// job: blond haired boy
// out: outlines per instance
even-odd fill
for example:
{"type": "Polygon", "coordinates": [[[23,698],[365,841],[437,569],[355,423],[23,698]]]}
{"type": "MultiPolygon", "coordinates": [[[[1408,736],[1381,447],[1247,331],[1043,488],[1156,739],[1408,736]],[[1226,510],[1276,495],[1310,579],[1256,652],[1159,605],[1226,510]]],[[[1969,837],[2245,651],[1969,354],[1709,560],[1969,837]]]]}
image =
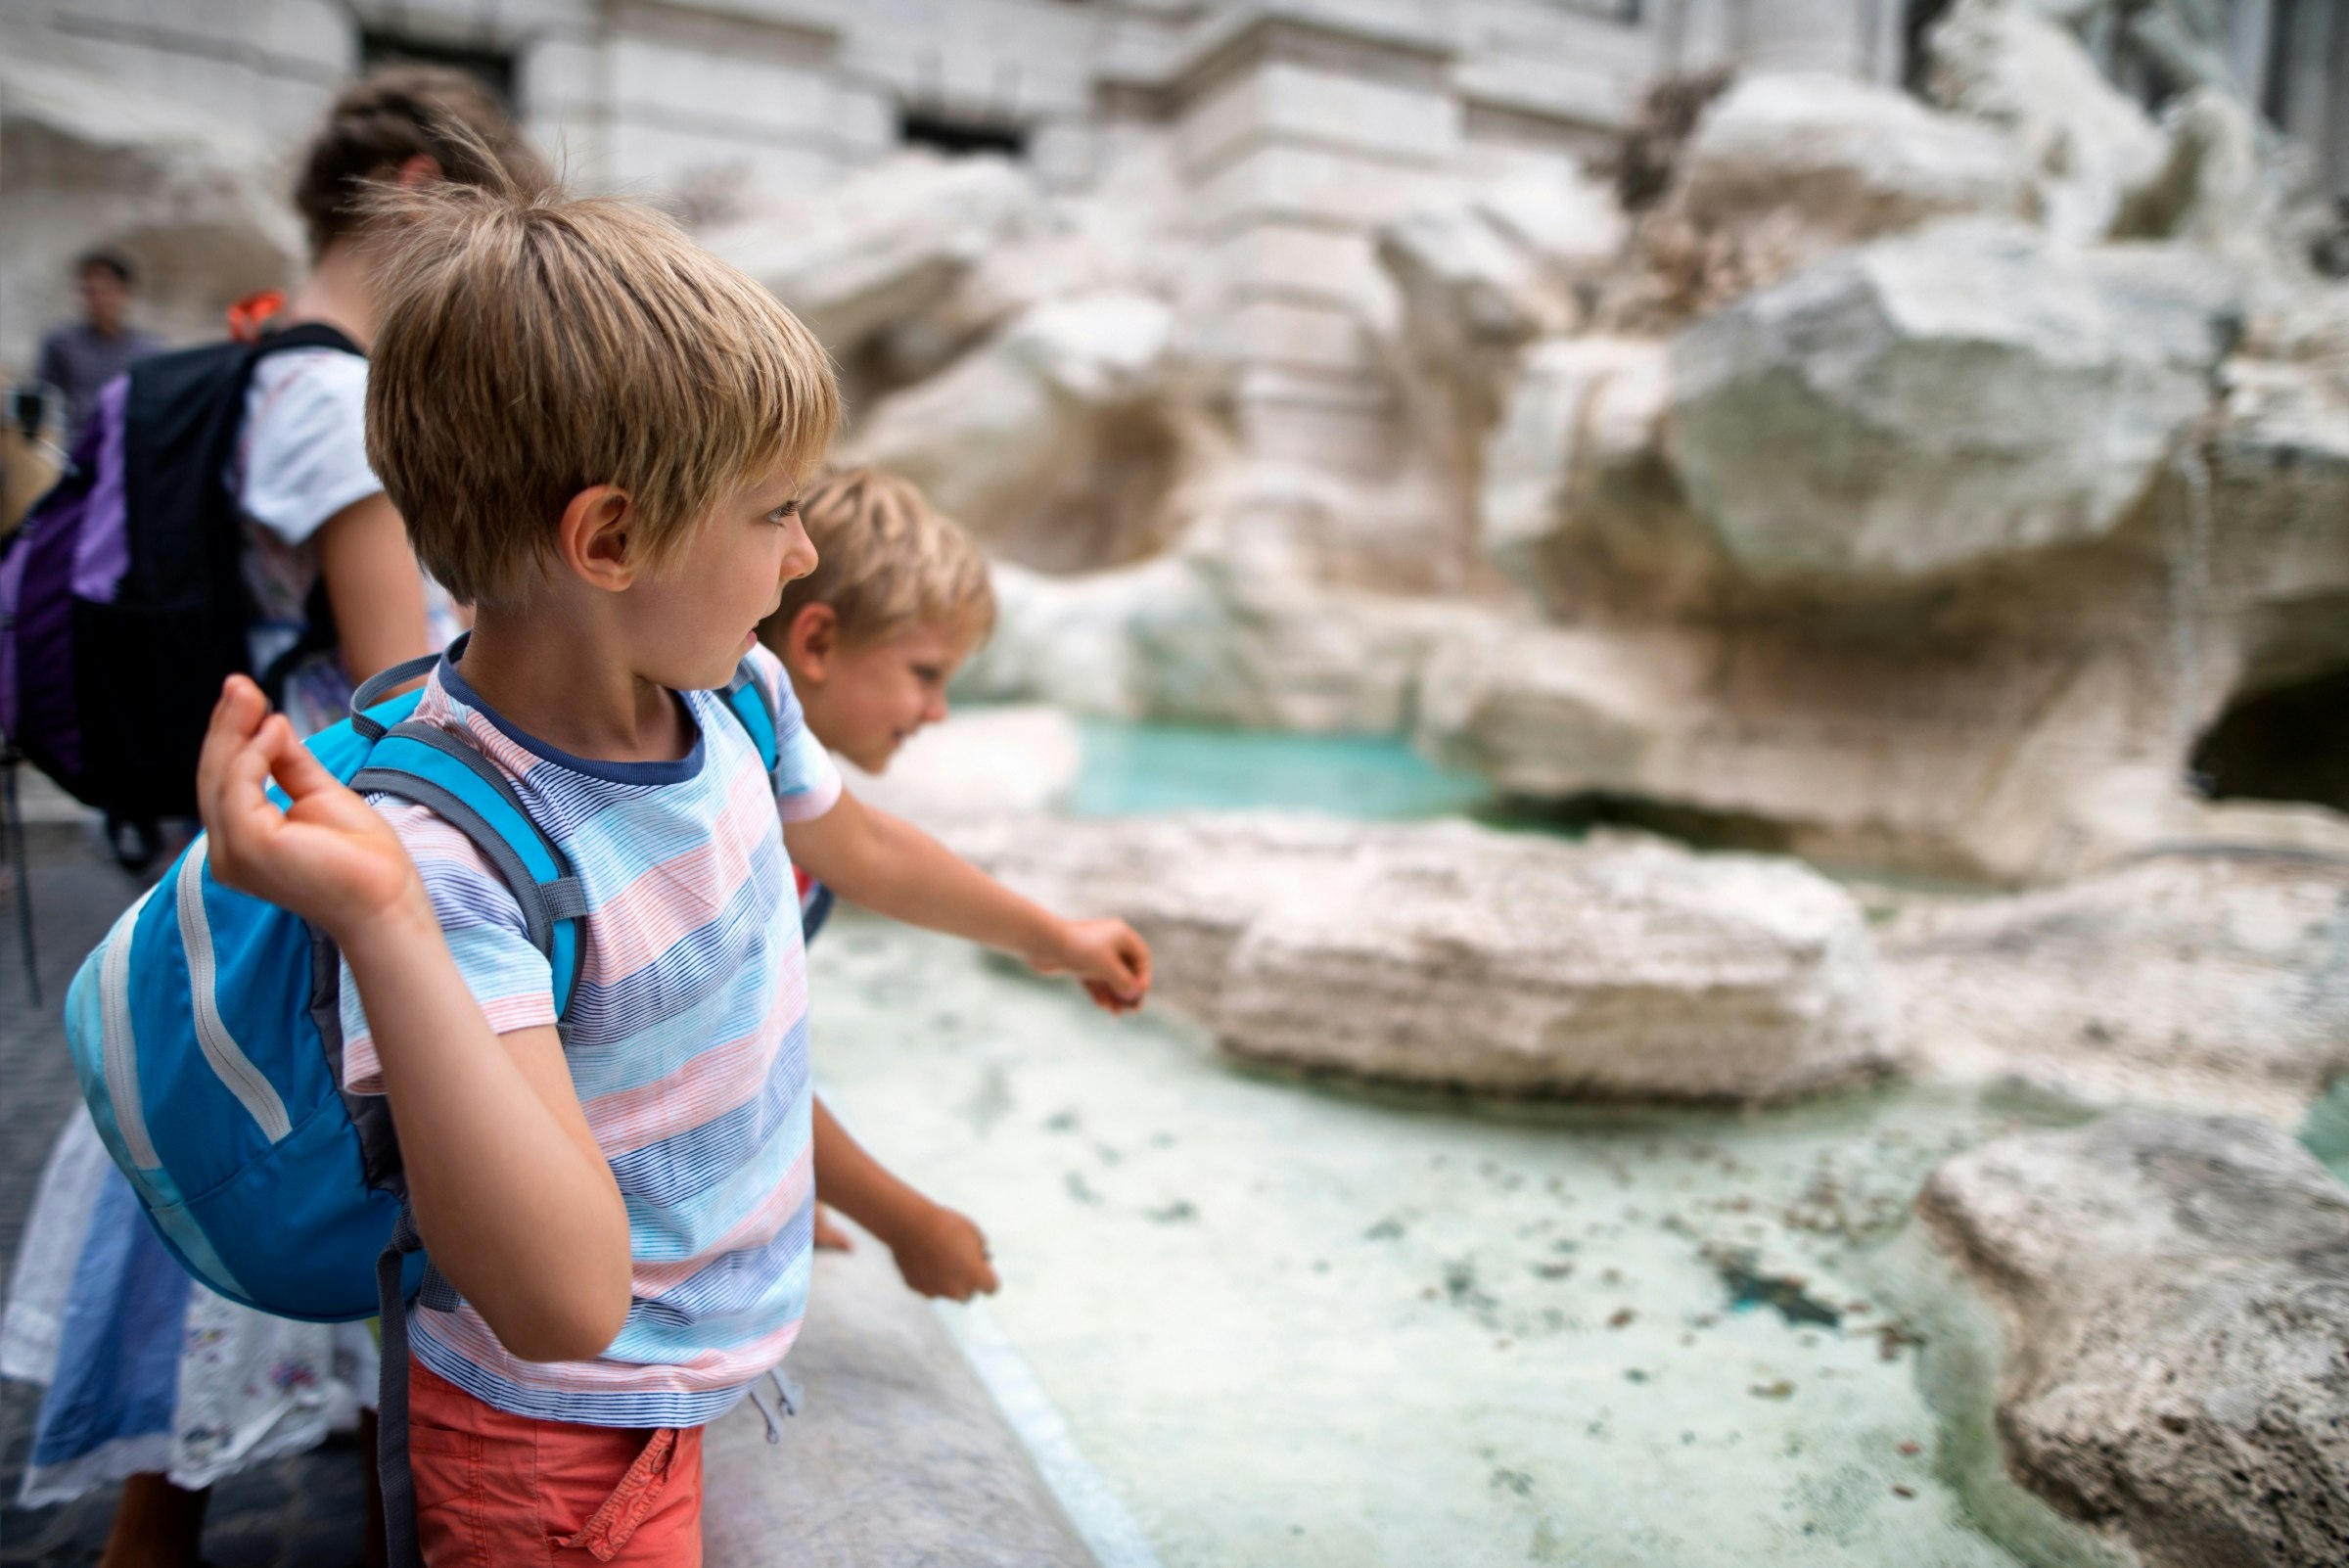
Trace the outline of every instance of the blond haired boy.
{"type": "Polygon", "coordinates": [[[819,557],[814,571],[785,585],[777,611],[760,627],[760,637],[781,659],[817,739],[867,772],[882,772],[910,734],[947,715],[946,683],[991,629],[996,609],[986,560],[964,530],[931,506],[914,484],[887,471],[859,466],[827,473],[811,483],[800,499],[803,522],[819,557]]]}
{"type": "MultiPolygon", "coordinates": [[[[866,772],[880,774],[913,732],[947,717],[946,687],[954,672],[990,631],[996,609],[986,560],[969,536],[901,477],[864,466],[828,472],[809,484],[800,497],[802,522],[818,555],[816,570],[786,584],[777,610],[760,626],[760,638],[780,658],[814,738],[866,772]]],[[[837,1143],[819,1197],[851,1216],[888,1244],[908,1285],[924,1294],[964,1299],[997,1285],[978,1227],[897,1179],[847,1137],[818,1101],[815,1133],[819,1146],[837,1143]]],[[[796,867],[806,938],[811,942],[829,915],[833,894],[803,867],[796,867]]],[[[815,1245],[847,1248],[851,1242],[817,1208],[815,1245]]]]}
{"type": "Polygon", "coordinates": [[[248,682],[233,679],[215,715],[200,782],[214,875],[317,921],[343,950],[346,1086],[388,1095],[433,1272],[414,1319],[409,1435],[424,1558],[434,1566],[535,1561],[559,1545],[628,1565],[700,1562],[700,1429],[779,1363],[799,1329],[806,1293],[813,1184],[828,1177],[807,1084],[805,968],[792,861],[877,912],[988,943],[1086,982],[1122,1009],[1148,988],[1147,948],[1119,921],[1069,922],[1011,894],[918,832],[850,798],[755,628],[814,559],[794,501],[837,423],[837,395],[822,349],[765,292],[632,204],[449,190],[415,199],[392,271],[368,387],[369,453],[427,569],[477,611],[473,632],[430,674],[417,713],[500,778],[569,856],[582,889],[581,966],[557,1034],[550,971],[501,876],[461,834],[422,806],[359,798],[333,782],[248,682]],[[719,693],[744,662],[774,701],[781,757],[772,773],[719,693]],[[263,791],[273,776],[292,804],[282,812],[263,791]]]}

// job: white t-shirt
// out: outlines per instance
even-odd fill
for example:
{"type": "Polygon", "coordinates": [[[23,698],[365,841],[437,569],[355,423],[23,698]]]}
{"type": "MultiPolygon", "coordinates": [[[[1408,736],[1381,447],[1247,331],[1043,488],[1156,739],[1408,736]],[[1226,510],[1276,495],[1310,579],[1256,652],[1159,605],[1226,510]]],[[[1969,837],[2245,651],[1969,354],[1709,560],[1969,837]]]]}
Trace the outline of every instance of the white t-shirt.
{"type": "MultiPolygon", "coordinates": [[[[249,650],[257,674],[295,644],[306,624],[307,601],[320,576],[315,533],[334,516],[384,488],[368,464],[363,434],[367,360],[335,348],[294,348],[265,357],[253,368],[231,484],[246,520],[245,576],[256,610],[249,650]]],[[[351,688],[337,657],[322,654],[306,660],[288,674],[283,705],[298,733],[308,734],[340,719],[346,710],[351,688]]],[[[426,578],[427,611],[436,644],[445,645],[459,630],[453,606],[442,589],[426,578]]]]}

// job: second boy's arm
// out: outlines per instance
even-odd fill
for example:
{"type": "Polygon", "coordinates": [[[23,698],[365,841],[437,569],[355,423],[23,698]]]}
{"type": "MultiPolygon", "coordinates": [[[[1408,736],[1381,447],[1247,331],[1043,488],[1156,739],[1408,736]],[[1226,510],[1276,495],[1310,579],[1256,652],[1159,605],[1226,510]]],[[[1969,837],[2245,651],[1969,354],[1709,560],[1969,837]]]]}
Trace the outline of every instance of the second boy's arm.
{"type": "Polygon", "coordinates": [[[1120,1012],[1138,1005],[1151,983],[1148,946],[1125,922],[1113,920],[1068,921],[1005,887],[912,824],[843,794],[833,807],[814,819],[784,824],[792,859],[854,903],[905,923],[964,938],[1019,955],[1041,973],[1069,973],[1082,980],[1100,1004],[1120,1012]]]}
{"type": "Polygon", "coordinates": [[[891,1249],[908,1285],[920,1294],[962,1301],[979,1292],[991,1293],[998,1287],[982,1234],[968,1218],[937,1204],[887,1171],[841,1127],[818,1096],[812,1103],[812,1143],[816,1188],[825,1202],[862,1225],[891,1249]]]}

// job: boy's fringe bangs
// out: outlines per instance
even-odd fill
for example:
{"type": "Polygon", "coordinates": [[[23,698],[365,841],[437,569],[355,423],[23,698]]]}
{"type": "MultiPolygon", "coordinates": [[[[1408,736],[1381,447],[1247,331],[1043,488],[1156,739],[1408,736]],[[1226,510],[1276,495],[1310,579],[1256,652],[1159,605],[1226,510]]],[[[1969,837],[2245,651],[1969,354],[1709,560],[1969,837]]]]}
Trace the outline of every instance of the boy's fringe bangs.
{"type": "Polygon", "coordinates": [[[626,490],[645,519],[633,535],[653,573],[670,567],[711,506],[728,489],[775,474],[811,472],[834,438],[841,410],[829,356],[795,317],[750,277],[698,248],[667,216],[623,198],[579,198],[507,179],[488,186],[380,187],[367,196],[385,304],[368,395],[369,451],[426,567],[462,600],[510,600],[524,593],[569,498],[595,484],[626,490]]]}
{"type": "Polygon", "coordinates": [[[915,484],[898,474],[862,466],[829,470],[808,484],[800,498],[801,515],[819,558],[812,574],[785,585],[779,609],[762,632],[774,646],[787,640],[790,623],[805,604],[830,605],[847,643],[870,643],[927,624],[950,629],[972,648],[986,642],[997,614],[988,562],[974,540],[958,524],[933,507],[915,484]]]}

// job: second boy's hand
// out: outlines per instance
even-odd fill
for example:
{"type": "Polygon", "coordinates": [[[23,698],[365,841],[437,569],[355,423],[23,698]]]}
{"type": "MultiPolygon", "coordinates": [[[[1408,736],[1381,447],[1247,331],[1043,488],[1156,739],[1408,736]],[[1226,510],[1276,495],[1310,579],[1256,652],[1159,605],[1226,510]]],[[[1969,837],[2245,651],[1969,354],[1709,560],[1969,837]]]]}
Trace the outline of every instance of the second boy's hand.
{"type": "Polygon", "coordinates": [[[811,820],[785,824],[785,839],[793,861],[852,901],[887,917],[1016,953],[1041,974],[1067,974],[1081,981],[1099,1007],[1117,1014],[1140,1007],[1151,984],[1150,954],[1145,941],[1121,919],[1070,921],[1010,890],[913,825],[844,794],[832,809],[811,820]]]}
{"type": "Polygon", "coordinates": [[[1116,1015],[1130,1012],[1140,1007],[1151,982],[1150,952],[1145,943],[1126,922],[1117,918],[1058,922],[1058,944],[1049,951],[1025,955],[1033,968],[1044,975],[1067,973],[1076,976],[1098,1006],[1116,1015]]]}
{"type": "Polygon", "coordinates": [[[857,1222],[890,1248],[907,1286],[923,1296],[967,1301],[975,1294],[995,1292],[998,1284],[982,1232],[968,1218],[930,1200],[889,1173],[847,1133],[818,1096],[811,1107],[816,1186],[826,1202],[857,1222]]]}

